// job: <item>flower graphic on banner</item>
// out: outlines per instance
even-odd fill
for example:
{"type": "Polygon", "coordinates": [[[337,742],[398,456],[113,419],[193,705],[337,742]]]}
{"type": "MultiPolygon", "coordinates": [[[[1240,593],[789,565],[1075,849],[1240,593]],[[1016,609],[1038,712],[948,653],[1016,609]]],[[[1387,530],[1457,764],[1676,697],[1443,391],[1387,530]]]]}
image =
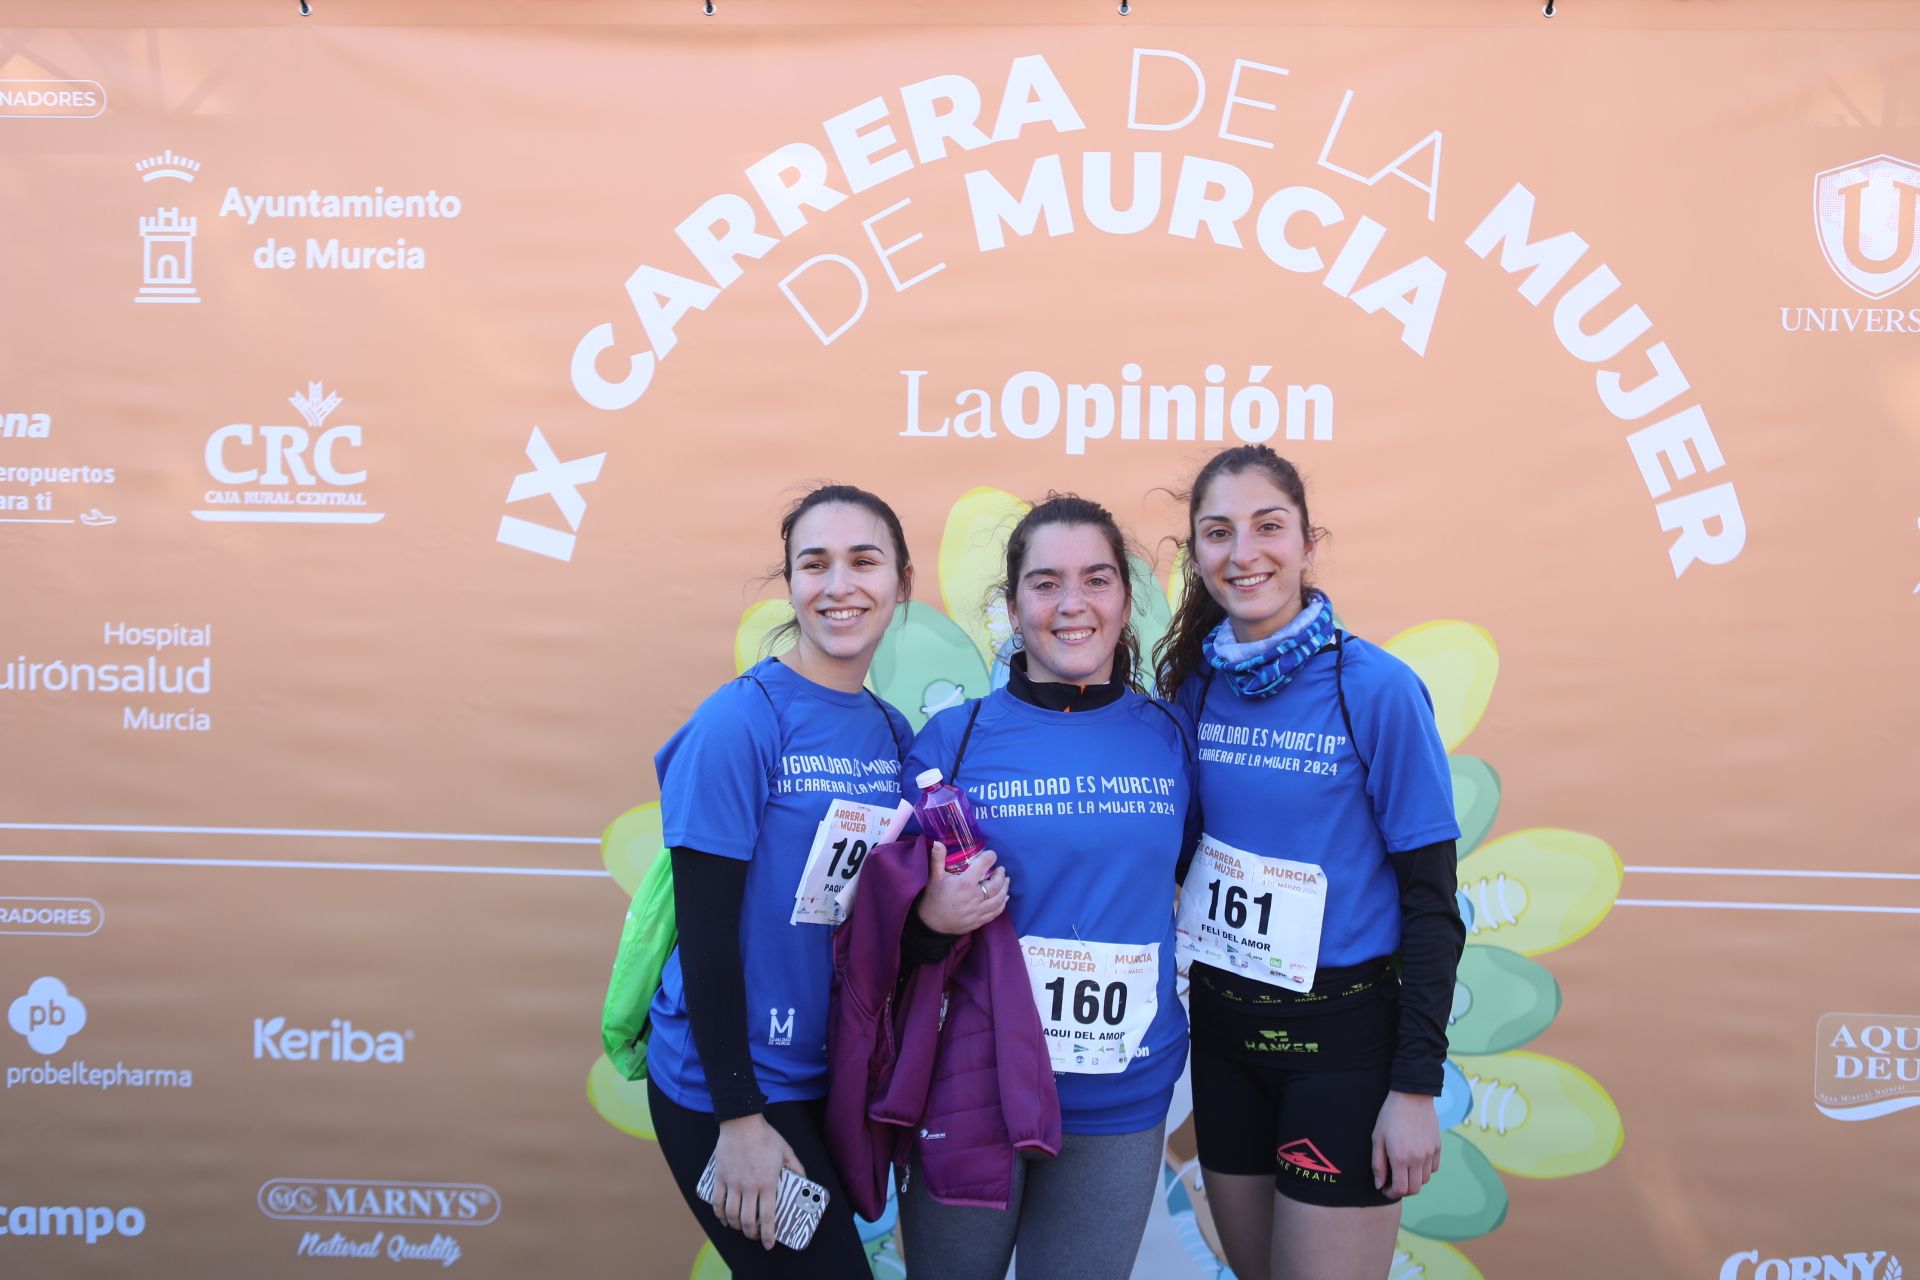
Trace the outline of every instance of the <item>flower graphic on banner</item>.
{"type": "MultiPolygon", "coordinates": [[[[1530,828],[1489,839],[1500,807],[1501,781],[1488,762],[1456,751],[1479,723],[1491,699],[1500,659],[1489,633],[1467,622],[1443,620],[1414,625],[1383,645],[1417,671],[1430,691],[1449,760],[1460,827],[1459,903],[1468,932],[1449,1022],[1450,1055],[1438,1108],[1443,1130],[1442,1169],[1420,1194],[1406,1201],[1390,1280],[1482,1280],[1477,1267],[1450,1244],[1485,1235],[1505,1220],[1509,1198],[1500,1174],[1548,1180],[1588,1172],[1610,1162],[1624,1140],[1621,1119],[1606,1091],[1579,1067],[1524,1048],[1558,1016],[1562,992],[1549,970],[1532,958],[1575,942],[1606,918],[1621,886],[1621,860],[1607,844],[1592,835],[1554,828],[1530,828]]],[[[937,556],[939,607],[917,600],[903,606],[875,654],[867,685],[904,713],[916,730],[937,711],[984,694],[1006,678],[1002,654],[1011,632],[1004,605],[991,595],[1004,570],[1004,543],[1028,504],[998,488],[978,487],[962,495],[949,511],[937,556]]],[[[1199,1277],[1230,1277],[1208,1212],[1184,1103],[1178,1098],[1169,1125],[1163,1199],[1176,1236],[1199,1277]]],[[[602,833],[602,861],[629,898],[662,848],[659,805],[646,803],[619,815],[602,833]]],[[[654,1138],[644,1086],[625,1081],[601,1055],[587,1073],[587,1099],[607,1123],[635,1137],[654,1138]]],[[[1146,561],[1132,556],[1136,628],[1146,654],[1169,626],[1185,577],[1177,560],[1165,595],[1146,561]]],[[[734,660],[739,672],[784,646],[768,639],[793,614],[785,600],[765,600],[746,608],[735,631],[734,660]]],[[[859,1224],[874,1277],[898,1280],[906,1275],[891,1196],[879,1222],[859,1224]]],[[[692,1266],[694,1280],[725,1276],[724,1263],[705,1245],[692,1266]]]]}

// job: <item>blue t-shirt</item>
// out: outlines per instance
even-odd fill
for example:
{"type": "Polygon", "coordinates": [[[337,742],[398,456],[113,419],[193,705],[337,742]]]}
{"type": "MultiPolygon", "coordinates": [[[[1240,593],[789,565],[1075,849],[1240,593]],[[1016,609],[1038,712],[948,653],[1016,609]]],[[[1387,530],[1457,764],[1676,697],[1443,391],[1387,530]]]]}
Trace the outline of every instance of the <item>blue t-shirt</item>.
{"type": "MultiPolygon", "coordinates": [[[[789,923],[799,883],[819,824],[836,798],[892,808],[900,790],[900,751],[912,732],[900,713],[865,692],[845,693],[814,684],[771,657],[713,693],[655,756],[665,844],[749,862],[738,930],[745,981],[751,1058],[760,1090],[773,1102],[813,1099],[826,1095],[828,1003],[832,978],[832,931],[824,925],[789,923]]],[[[711,1112],[713,1105],[687,1016],[678,948],[670,955],[651,1009],[649,1073],[668,1097],[683,1107],[711,1112]]],[[[680,928],[733,928],[730,922],[681,921],[680,928]]]]}
{"type": "Polygon", "coordinates": [[[1183,847],[1193,795],[1187,743],[1171,709],[1130,691],[1108,706],[1086,711],[1054,712],[1024,703],[1003,687],[983,699],[956,779],[951,767],[972,704],[945,709],[930,720],[910,748],[903,776],[908,799],[918,799],[914,778],[925,768],[937,767],[969,795],[981,835],[1013,879],[1009,909],[1016,934],[1123,944],[1160,944],[1156,1012],[1137,1052],[1123,1071],[1111,1074],[1061,1074],[1056,1077],[1064,1131],[1071,1133],[1130,1133],[1150,1128],[1164,1119],[1187,1052],[1187,1018],[1175,992],[1174,874],[1183,847]]]}
{"type": "Polygon", "coordinates": [[[1321,968],[1346,966],[1392,953],[1400,944],[1399,890],[1387,856],[1459,837],[1447,759],[1425,686],[1407,664],[1375,645],[1347,636],[1340,680],[1360,747],[1349,741],[1336,689],[1336,654],[1331,648],[1314,655],[1278,693],[1263,699],[1245,699],[1219,674],[1206,683],[1204,670],[1187,678],[1175,700],[1195,720],[1200,802],[1205,833],[1234,847],[1259,855],[1317,864],[1326,872],[1327,894],[1318,961],[1321,968]]]}

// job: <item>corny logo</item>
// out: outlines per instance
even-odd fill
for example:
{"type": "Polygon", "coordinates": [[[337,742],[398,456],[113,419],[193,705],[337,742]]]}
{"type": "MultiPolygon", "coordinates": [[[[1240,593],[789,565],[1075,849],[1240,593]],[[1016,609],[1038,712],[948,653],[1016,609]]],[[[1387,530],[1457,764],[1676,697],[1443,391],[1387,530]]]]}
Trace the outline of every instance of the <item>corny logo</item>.
{"type": "Polygon", "coordinates": [[[1903,1271],[1898,1258],[1884,1250],[1848,1252],[1841,1255],[1816,1255],[1763,1258],[1758,1250],[1751,1249],[1730,1255],[1723,1263],[1719,1275],[1720,1280],[1901,1280],[1903,1271]]]}
{"type": "Polygon", "coordinates": [[[54,1054],[64,1049],[68,1039],[84,1028],[87,1018],[86,1007],[80,1000],[70,995],[64,983],[57,977],[43,976],[32,983],[25,994],[12,1001],[8,1011],[8,1024],[25,1038],[30,1048],[37,1054],[54,1054]]]}

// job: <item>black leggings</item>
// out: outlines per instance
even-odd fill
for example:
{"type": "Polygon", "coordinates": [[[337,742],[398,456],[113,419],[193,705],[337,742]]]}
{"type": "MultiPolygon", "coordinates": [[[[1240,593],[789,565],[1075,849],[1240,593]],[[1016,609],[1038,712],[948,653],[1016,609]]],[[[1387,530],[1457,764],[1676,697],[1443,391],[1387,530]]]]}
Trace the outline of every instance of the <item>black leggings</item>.
{"type": "Polygon", "coordinates": [[[717,1143],[720,1130],[713,1114],[682,1107],[668,1099],[649,1078],[648,1094],[658,1145],[681,1192],[700,1225],[737,1280],[841,1280],[868,1275],[869,1267],[847,1196],[822,1140],[825,1100],[769,1104],[763,1116],[790,1145],[809,1178],[826,1188],[829,1198],[825,1214],[809,1246],[801,1252],[776,1244],[772,1250],[720,1222],[709,1204],[697,1197],[694,1190],[717,1143]]]}

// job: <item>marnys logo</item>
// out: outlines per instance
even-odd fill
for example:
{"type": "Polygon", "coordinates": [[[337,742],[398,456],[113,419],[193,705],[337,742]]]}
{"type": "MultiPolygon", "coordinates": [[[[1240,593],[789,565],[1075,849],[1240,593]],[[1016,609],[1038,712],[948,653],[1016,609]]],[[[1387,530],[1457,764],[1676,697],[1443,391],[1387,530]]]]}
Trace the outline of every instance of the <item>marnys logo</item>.
{"type": "Polygon", "coordinates": [[[69,993],[64,983],[56,977],[44,976],[32,982],[26,993],[11,1002],[8,1012],[8,1024],[25,1038],[30,1048],[37,1054],[52,1054],[62,1052],[69,1038],[86,1026],[87,1014],[85,1005],[69,993]]]}
{"type": "Polygon", "coordinates": [[[1799,1256],[1762,1259],[1758,1250],[1747,1250],[1732,1255],[1724,1261],[1719,1274],[1720,1280],[1901,1280],[1903,1272],[1898,1258],[1886,1251],[1850,1252],[1840,1255],[1799,1256]]]}
{"type": "Polygon", "coordinates": [[[1830,1013],[1821,1017],[1816,1026],[1814,1095],[1817,1109],[1833,1119],[1855,1121],[1877,1118],[1920,1105],[1920,1016],[1865,1013],[1830,1013]]]}
{"type": "Polygon", "coordinates": [[[253,1056],[254,1060],[404,1063],[407,1044],[415,1035],[411,1029],[370,1032],[354,1027],[349,1019],[334,1018],[326,1027],[307,1029],[288,1026],[285,1016],[253,1019],[253,1056]]]}
{"type": "Polygon", "coordinates": [[[209,507],[192,511],[196,519],[212,522],[334,524],[369,524],[381,521],[385,513],[366,510],[367,498],[361,490],[369,473],[346,455],[362,448],[364,429],[360,424],[323,425],[344,398],[312,380],[305,391],[288,397],[305,421],[306,426],[232,423],[215,430],[206,441],[204,459],[208,475],[223,488],[210,488],[203,496],[209,507]]]}
{"type": "Polygon", "coordinates": [[[256,1200],[263,1215],[282,1220],[400,1223],[481,1227],[495,1221],[502,1207],[498,1193],[486,1184],[368,1180],[274,1178],[260,1185],[256,1200]]]}

